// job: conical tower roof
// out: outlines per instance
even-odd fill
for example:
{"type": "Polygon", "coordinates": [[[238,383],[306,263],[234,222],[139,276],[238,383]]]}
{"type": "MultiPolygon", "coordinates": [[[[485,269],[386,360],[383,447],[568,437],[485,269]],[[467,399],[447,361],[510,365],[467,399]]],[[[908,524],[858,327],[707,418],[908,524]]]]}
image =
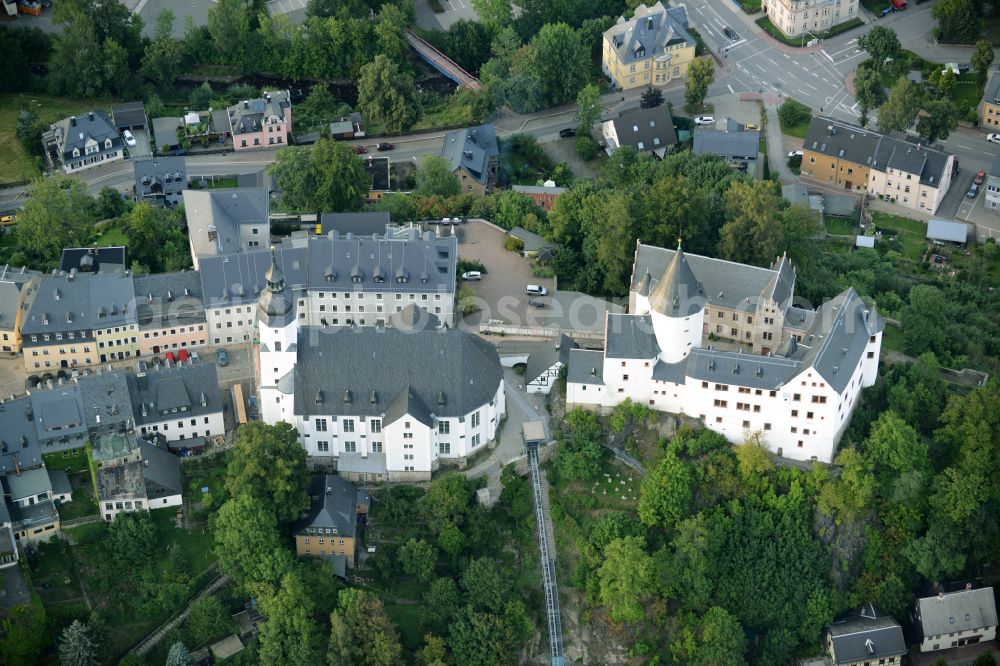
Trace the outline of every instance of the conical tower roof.
{"type": "Polygon", "coordinates": [[[691,269],[679,243],[678,247],[669,265],[649,295],[650,310],[671,317],[688,317],[703,308],[704,300],[700,286],[691,269]]]}

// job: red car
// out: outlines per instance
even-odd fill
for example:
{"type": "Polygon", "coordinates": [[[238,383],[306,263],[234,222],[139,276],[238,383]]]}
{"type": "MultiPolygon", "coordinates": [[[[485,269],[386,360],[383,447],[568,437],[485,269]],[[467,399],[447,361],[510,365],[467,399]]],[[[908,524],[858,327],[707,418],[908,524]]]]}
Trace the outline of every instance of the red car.
{"type": "Polygon", "coordinates": [[[979,170],[976,175],[973,182],[977,185],[982,185],[984,181],[986,175],[984,170],[979,170]]]}
{"type": "Polygon", "coordinates": [[[368,148],[366,146],[362,145],[357,145],[356,147],[355,145],[356,153],[360,155],[369,153],[368,152],[368,148]]]}

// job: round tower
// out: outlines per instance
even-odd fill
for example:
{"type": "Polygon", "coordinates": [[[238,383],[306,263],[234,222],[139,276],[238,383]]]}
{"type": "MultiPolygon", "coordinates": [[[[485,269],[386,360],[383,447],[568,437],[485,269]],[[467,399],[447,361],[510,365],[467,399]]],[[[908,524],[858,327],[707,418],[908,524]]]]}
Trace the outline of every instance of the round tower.
{"type": "Polygon", "coordinates": [[[275,248],[271,247],[271,264],[265,275],[266,284],[260,295],[257,311],[261,387],[272,387],[277,385],[278,380],[294,368],[299,327],[294,296],[286,290],[283,273],[277,264],[275,248]]]}
{"type": "Polygon", "coordinates": [[[676,363],[684,359],[694,347],[700,347],[704,322],[704,305],[705,299],[700,286],[689,265],[679,242],[678,248],[661,278],[649,293],[648,301],[655,335],[660,351],[659,358],[667,363],[676,363]]]}

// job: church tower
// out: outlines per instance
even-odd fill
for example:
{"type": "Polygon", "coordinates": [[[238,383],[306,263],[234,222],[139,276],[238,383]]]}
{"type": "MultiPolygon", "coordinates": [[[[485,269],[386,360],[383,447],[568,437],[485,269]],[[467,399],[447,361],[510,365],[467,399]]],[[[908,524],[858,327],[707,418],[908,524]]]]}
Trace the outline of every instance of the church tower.
{"type": "Polygon", "coordinates": [[[258,356],[261,405],[262,416],[267,423],[291,419],[293,398],[290,387],[285,385],[291,380],[296,360],[299,323],[296,313],[295,298],[286,288],[283,273],[277,264],[275,249],[272,245],[270,266],[265,275],[266,285],[259,298],[257,313],[259,348],[258,356]]]}
{"type": "Polygon", "coordinates": [[[704,323],[704,307],[705,299],[702,290],[687,261],[679,241],[677,250],[662,276],[649,293],[648,299],[654,332],[660,351],[659,358],[667,363],[676,363],[686,358],[692,348],[700,346],[704,323]]]}

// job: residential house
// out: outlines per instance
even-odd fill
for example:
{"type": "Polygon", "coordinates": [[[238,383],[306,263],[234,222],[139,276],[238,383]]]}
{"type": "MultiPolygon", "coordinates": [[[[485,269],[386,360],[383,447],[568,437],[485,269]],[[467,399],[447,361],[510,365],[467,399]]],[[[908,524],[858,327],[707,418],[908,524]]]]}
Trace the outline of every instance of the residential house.
{"type": "Polygon", "coordinates": [[[890,616],[884,614],[871,603],[866,603],[861,608],[842,618],[834,621],[826,630],[827,648],[834,666],[870,666],[877,664],[884,666],[898,666],[907,652],[906,644],[901,626],[890,616]]]}
{"type": "Polygon", "coordinates": [[[683,5],[666,7],[662,1],[650,6],[639,4],[630,20],[620,15],[615,25],[603,33],[602,70],[618,90],[626,90],[653,85],[662,86],[685,76],[689,65],[695,58],[696,41],[688,29],[689,24],[686,9],[683,5]]]}
{"type": "Polygon", "coordinates": [[[500,155],[493,125],[483,125],[454,131],[446,133],[440,155],[448,162],[453,173],[459,178],[462,192],[472,192],[478,194],[487,194],[494,188],[499,171],[500,155]]]}
{"type": "Polygon", "coordinates": [[[1000,156],[997,156],[993,161],[988,171],[987,179],[985,185],[986,192],[984,202],[984,207],[990,210],[1000,212],[1000,156]]]}
{"type": "Polygon", "coordinates": [[[37,284],[39,276],[37,272],[28,270],[24,267],[16,269],[4,264],[0,269],[0,351],[15,354],[21,352],[21,326],[25,310],[25,304],[30,294],[37,284]]]}
{"type": "Polygon", "coordinates": [[[696,128],[694,132],[692,153],[697,154],[708,154],[715,155],[723,159],[731,166],[752,176],[756,174],[756,165],[759,148],[760,132],[750,130],[724,131],[712,129],[696,128]]]}
{"type": "Polygon", "coordinates": [[[567,405],[608,411],[627,399],[655,410],[688,415],[737,443],[752,435],[777,455],[797,460],[831,462],[863,387],[875,383],[884,323],[873,304],[865,302],[851,287],[813,311],[793,305],[795,272],[786,256],[780,257],[771,268],[755,267],[637,243],[629,297],[629,314],[607,314],[603,351],[570,350],[567,383],[567,405]],[[717,337],[726,344],[712,344],[717,337]]]}
{"type": "Polygon", "coordinates": [[[60,520],[57,508],[60,504],[72,501],[72,491],[67,474],[61,470],[49,470],[44,467],[35,467],[23,470],[19,468],[2,479],[6,504],[11,517],[11,525],[15,540],[22,544],[46,541],[60,532],[60,520]]]}
{"type": "Polygon", "coordinates": [[[133,163],[134,181],[134,192],[136,201],[145,201],[154,205],[172,208],[183,202],[183,192],[188,185],[185,157],[175,156],[164,156],[150,159],[136,160],[133,163]]]}
{"type": "Polygon", "coordinates": [[[66,369],[133,358],[138,355],[138,329],[133,279],[128,271],[120,273],[78,273],[74,269],[67,273],[62,271],[40,278],[38,286],[32,293],[21,327],[25,368],[29,373],[51,369],[66,369]]]}
{"type": "Polygon", "coordinates": [[[991,76],[986,86],[982,100],[979,106],[979,122],[988,132],[995,131],[1000,127],[1000,72],[994,71],[991,76]]]}
{"type": "Polygon", "coordinates": [[[364,137],[365,135],[361,114],[357,112],[352,112],[329,124],[330,134],[331,138],[337,140],[344,140],[364,137]]]}
{"type": "Polygon", "coordinates": [[[568,363],[570,350],[578,348],[577,344],[566,335],[561,335],[554,340],[548,340],[542,343],[529,355],[524,375],[525,386],[527,393],[538,393],[549,394],[558,377],[560,372],[568,363]]]}
{"type": "Polygon", "coordinates": [[[602,121],[601,130],[605,145],[605,150],[609,155],[622,146],[629,145],[639,152],[648,152],[662,159],[667,151],[677,144],[677,137],[670,112],[666,104],[648,109],[635,108],[615,113],[602,121]]]}
{"type": "MultiPolygon", "coordinates": [[[[457,258],[457,238],[443,237],[411,227],[385,237],[357,237],[332,231],[324,235],[286,241],[275,250],[277,261],[285,276],[287,286],[297,302],[298,317],[303,325],[323,327],[389,325],[389,317],[409,304],[417,304],[450,325],[453,321],[457,258]]],[[[266,283],[265,274],[270,265],[269,252],[262,250],[205,258],[199,264],[210,342],[217,345],[244,342],[254,338],[256,305],[266,283]]]]}
{"type": "Polygon", "coordinates": [[[801,36],[815,38],[811,33],[820,33],[828,31],[837,25],[858,18],[858,0],[796,0],[763,0],[762,7],[772,24],[789,37],[801,36]]]}
{"type": "Polygon", "coordinates": [[[219,255],[226,255],[270,246],[269,200],[267,188],[227,189],[211,190],[184,190],[183,195],[188,231],[189,244],[194,268],[198,271],[202,258],[219,255]]]}
{"type": "Polygon", "coordinates": [[[519,226],[513,228],[507,232],[506,236],[520,242],[520,252],[522,256],[531,258],[540,257],[548,257],[557,246],[556,244],[546,240],[536,233],[528,231],[519,226]]]}
{"type": "Polygon", "coordinates": [[[951,184],[955,156],[926,146],[917,139],[909,137],[905,139],[879,133],[825,117],[814,117],[807,132],[803,149],[802,176],[832,187],[839,187],[854,192],[865,192],[910,209],[935,212],[951,184]]]}
{"type": "Polygon", "coordinates": [[[992,641],[996,638],[997,616],[994,593],[991,587],[974,587],[968,583],[963,590],[948,592],[941,591],[935,596],[918,599],[913,618],[919,636],[921,653],[992,641]]]}
{"type": "Polygon", "coordinates": [[[236,151],[267,146],[274,147],[282,147],[289,144],[289,139],[292,133],[292,109],[288,90],[264,93],[262,98],[241,101],[228,109],[230,129],[233,139],[233,146],[236,151]]]}
{"type": "Polygon", "coordinates": [[[197,271],[178,272],[136,276],[134,280],[134,288],[136,296],[136,314],[138,325],[138,339],[139,355],[144,357],[178,349],[192,349],[205,346],[209,339],[208,327],[202,295],[201,279],[197,271]]]}
{"type": "Polygon", "coordinates": [[[65,174],[72,174],[99,164],[123,159],[124,143],[113,123],[103,111],[92,111],[79,116],[71,116],[52,125],[43,135],[43,143],[47,156],[54,166],[60,166],[65,174]]]}
{"type": "Polygon", "coordinates": [[[337,468],[339,475],[358,480],[426,480],[442,461],[461,461],[481,450],[496,437],[498,424],[506,409],[502,368],[495,347],[457,328],[443,327],[437,317],[412,302],[389,320],[386,327],[335,328],[325,329],[301,324],[295,296],[286,286],[284,276],[273,254],[257,309],[259,390],[262,418],[266,423],[287,422],[296,426],[302,444],[314,464],[337,468]]]}
{"type": "Polygon", "coordinates": [[[95,273],[99,272],[114,273],[123,273],[127,268],[127,251],[125,246],[95,246],[88,247],[64,248],[61,253],[59,270],[68,274],[74,270],[78,273],[95,273]]]}
{"type": "Polygon", "coordinates": [[[357,543],[356,542],[359,516],[364,516],[369,512],[371,501],[368,493],[358,488],[338,475],[324,474],[313,477],[310,490],[311,504],[309,512],[293,527],[297,556],[309,555],[325,557],[338,556],[345,558],[346,567],[354,568],[357,543]]]}
{"type": "Polygon", "coordinates": [[[556,186],[555,182],[551,180],[546,180],[542,186],[537,186],[513,185],[512,190],[525,196],[533,200],[536,204],[547,212],[551,212],[556,200],[561,195],[567,191],[567,188],[556,186]]]}
{"type": "Polygon", "coordinates": [[[126,460],[110,464],[104,464],[97,470],[96,477],[99,511],[105,521],[112,522],[117,514],[123,512],[134,512],[179,506],[182,502],[182,485],[179,458],[149,440],[143,439],[138,442],[138,446],[130,450],[126,460]]]}
{"type": "Polygon", "coordinates": [[[145,130],[149,124],[145,113],[144,104],[140,101],[135,102],[129,102],[113,105],[111,111],[115,126],[119,130],[145,130]]]}
{"type": "Polygon", "coordinates": [[[170,449],[188,446],[192,440],[206,439],[225,434],[223,397],[218,388],[218,378],[215,364],[211,362],[198,363],[188,360],[176,364],[142,365],[138,373],[126,375],[136,428],[141,436],[153,434],[162,436],[170,449]]]}

